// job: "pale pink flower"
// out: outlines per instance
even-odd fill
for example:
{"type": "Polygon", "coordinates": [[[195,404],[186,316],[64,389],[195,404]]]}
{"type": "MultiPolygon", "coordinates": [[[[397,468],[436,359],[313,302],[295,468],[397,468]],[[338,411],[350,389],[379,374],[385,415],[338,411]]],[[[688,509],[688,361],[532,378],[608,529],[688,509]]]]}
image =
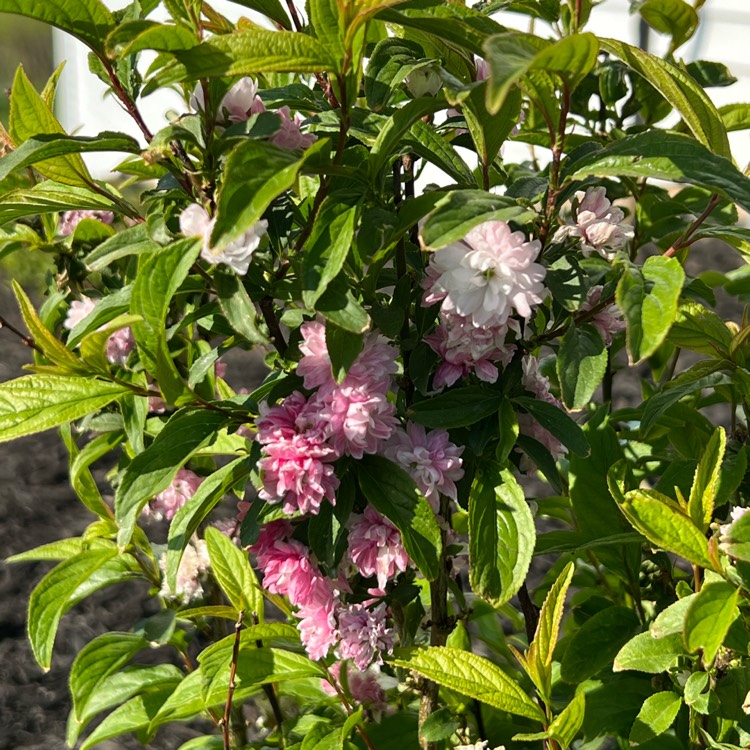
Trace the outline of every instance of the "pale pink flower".
{"type": "MultiPolygon", "coordinates": [[[[623,319],[621,311],[617,305],[613,304],[609,304],[604,307],[592,317],[589,321],[599,331],[606,346],[611,345],[614,334],[625,329],[626,325],[623,319]]],[[[603,286],[595,286],[588,289],[587,297],[580,308],[580,312],[592,310],[600,303],[603,286]]]]}
{"type": "MultiPolygon", "coordinates": [[[[271,556],[279,555],[282,548],[278,546],[290,539],[293,533],[293,526],[287,519],[279,519],[265,524],[260,530],[257,541],[249,549],[257,558],[258,565],[261,570],[265,569],[271,556]]],[[[250,507],[250,503],[237,504],[239,509],[238,520],[243,520],[250,507]]]]}
{"type": "Polygon", "coordinates": [[[148,413],[155,414],[164,414],[166,411],[166,402],[160,397],[156,396],[148,397],[148,413]]]}
{"type": "MultiPolygon", "coordinates": [[[[351,698],[358,704],[363,706],[375,716],[383,715],[387,708],[387,704],[385,691],[378,681],[379,670],[374,667],[362,671],[344,661],[336,661],[329,669],[332,678],[340,685],[341,681],[341,670],[345,670],[346,680],[351,698]]],[[[335,689],[327,679],[321,679],[321,686],[323,691],[332,696],[338,695],[335,689]]]]}
{"type": "Polygon", "coordinates": [[[198,204],[192,204],[182,211],[179,221],[181,233],[186,237],[199,236],[203,242],[200,257],[212,264],[223,263],[240,275],[247,273],[252,256],[259,245],[268,228],[268,222],[264,219],[259,220],[239,237],[222,247],[211,247],[210,242],[211,234],[216,221],[215,217],[211,218],[205,208],[198,204]]]}
{"type": "Polygon", "coordinates": [[[160,568],[164,574],[160,594],[165,597],[178,599],[184,603],[203,597],[203,590],[200,577],[210,566],[210,562],[206,542],[200,539],[194,539],[189,542],[185,549],[178,569],[175,590],[170,589],[166,576],[166,554],[159,559],[160,568]]]}
{"type": "Polygon", "coordinates": [[[559,228],[553,237],[553,241],[559,242],[569,237],[580,238],[583,254],[587,257],[595,252],[607,260],[612,261],[619,250],[623,249],[634,234],[633,228],[623,223],[624,215],[622,210],[613,206],[607,197],[605,187],[590,188],[585,192],[579,191],[574,195],[577,203],[573,213],[575,225],[566,225],[559,228]]]}
{"type": "Polygon", "coordinates": [[[167,519],[172,520],[178,510],[186,504],[193,496],[204,480],[190,470],[182,468],[177,473],[170,485],[156,496],[144,510],[146,514],[157,520],[167,519]]]}
{"type": "Polygon", "coordinates": [[[235,123],[246,121],[253,115],[265,112],[266,108],[258,94],[257,82],[252,77],[243,77],[231,87],[221,101],[218,110],[219,114],[225,116],[230,122],[235,123]]]}
{"type": "Polygon", "coordinates": [[[330,649],[335,645],[338,635],[337,625],[335,613],[338,600],[327,579],[319,577],[315,581],[309,596],[304,604],[300,606],[296,616],[300,619],[299,625],[300,637],[307,652],[311,659],[317,660],[325,657],[330,649]]]}
{"type": "Polygon", "coordinates": [[[317,321],[309,321],[302,324],[300,331],[302,338],[299,347],[302,356],[297,367],[297,374],[303,378],[305,388],[313,389],[323,385],[330,385],[334,382],[330,357],[328,353],[325,337],[325,325],[317,321]]]}
{"type": "MultiPolygon", "coordinates": [[[[128,356],[135,346],[135,340],[132,330],[129,326],[116,331],[109,336],[106,344],[105,355],[108,361],[121,366],[125,366],[128,356]]],[[[66,330],[71,330],[94,310],[97,303],[92,299],[84,297],[79,301],[73,301],[70,306],[63,326],[66,330]]]]}
{"type": "Polygon", "coordinates": [[[422,425],[409,422],[405,430],[396,429],[383,452],[385,456],[406,470],[415,482],[421,493],[428,499],[436,511],[439,504],[439,494],[446,495],[455,501],[457,497],[456,481],[460,480],[464,474],[461,458],[464,448],[451,443],[448,432],[439,428],[428,433],[422,425]]]}
{"type": "Polygon", "coordinates": [[[390,521],[368,505],[362,515],[353,515],[349,523],[350,530],[348,540],[350,558],[360,574],[365,577],[376,576],[380,588],[384,589],[388,581],[394,579],[398,573],[405,571],[411,562],[404,548],[400,532],[390,521]]]}
{"type": "Polygon", "coordinates": [[[260,404],[260,417],[256,420],[257,440],[263,445],[277,442],[291,440],[295,435],[308,432],[317,428],[322,431],[322,424],[316,421],[316,411],[309,406],[305,397],[301,392],[295,391],[284,399],[279,405],[269,406],[265,403],[260,404]]]}
{"type": "Polygon", "coordinates": [[[275,112],[281,117],[281,129],[270,138],[270,142],[280,148],[292,150],[307,148],[314,143],[317,139],[315,135],[310,133],[304,135],[301,130],[304,120],[298,113],[292,116],[288,106],[284,106],[275,112]]]}
{"type": "MultiPolygon", "coordinates": [[[[468,318],[441,312],[439,325],[432,334],[425,336],[425,341],[443,360],[436,371],[433,381],[433,389],[438,390],[450,386],[473,372],[481,381],[493,383],[498,379],[499,371],[494,362],[499,362],[504,366],[510,363],[516,348],[514,344],[505,344],[510,326],[506,324],[477,327],[468,318]]],[[[515,322],[509,319],[508,323],[515,322]]]]}
{"type": "Polygon", "coordinates": [[[352,604],[339,610],[339,635],[341,640],[336,650],[337,657],[344,659],[352,659],[357,668],[364,672],[373,663],[382,664],[382,652],[390,653],[393,648],[394,631],[386,625],[386,604],[382,603],[374,607],[368,609],[365,604],[352,604]]]}
{"type": "Polygon", "coordinates": [[[542,282],[546,274],[546,268],[534,262],[541,248],[539,240],[526,241],[523,232],[512,232],[506,222],[490,221],[481,224],[470,231],[462,242],[449,245],[436,251],[431,258],[425,283],[430,285],[424,300],[425,304],[441,303],[443,312],[470,318],[474,326],[500,325],[505,324],[513,309],[526,320],[531,316],[531,307],[541,302],[546,292],[542,282]]]}
{"type": "Polygon", "coordinates": [[[328,423],[329,439],[338,454],[347,454],[359,459],[365,454],[374,454],[391,435],[398,422],[395,416],[395,405],[388,400],[385,392],[374,390],[372,384],[366,382],[350,385],[348,376],[342,385],[319,391],[311,402],[317,405],[321,418],[328,423]]]}
{"type": "Polygon", "coordinates": [[[534,395],[537,399],[557,406],[562,408],[562,403],[551,394],[550,387],[550,383],[549,378],[545,376],[540,372],[538,359],[531,355],[526,355],[522,361],[522,382],[525,389],[534,395]]]}
{"type": "Polygon", "coordinates": [[[476,76],[476,81],[483,81],[489,78],[490,74],[490,70],[489,63],[485,60],[481,58],[475,58],[476,76]]]}
{"type": "Polygon", "coordinates": [[[108,225],[112,224],[114,220],[114,213],[110,211],[92,210],[71,210],[63,213],[58,226],[58,234],[65,236],[71,235],[80,222],[84,219],[94,219],[108,225]]]}

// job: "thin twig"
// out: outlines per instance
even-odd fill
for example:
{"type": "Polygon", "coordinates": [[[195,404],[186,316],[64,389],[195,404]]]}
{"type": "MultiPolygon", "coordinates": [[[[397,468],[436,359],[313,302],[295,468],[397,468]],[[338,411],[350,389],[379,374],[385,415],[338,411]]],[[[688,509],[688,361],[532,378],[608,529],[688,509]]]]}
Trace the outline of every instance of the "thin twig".
{"type": "Polygon", "coordinates": [[[20,338],[22,343],[42,355],[46,353],[37,345],[32,337],[26,335],[8,321],[2,316],[0,316],[0,329],[6,328],[7,329],[20,338]]]}
{"type": "MultiPolygon", "coordinates": [[[[326,679],[333,687],[342,703],[347,714],[349,716],[353,715],[354,711],[346,696],[340,687],[335,677],[334,677],[326,667],[326,679]]],[[[356,726],[361,737],[368,750],[376,750],[362,725],[358,722],[356,726]]]]}
{"type": "Polygon", "coordinates": [[[669,248],[663,253],[663,257],[670,257],[683,248],[691,244],[691,238],[709,216],[720,201],[720,196],[714,192],[711,197],[705,210],[691,224],[682,236],[669,248]]]}
{"type": "Polygon", "coordinates": [[[236,687],[236,673],[241,637],[241,631],[244,614],[244,610],[240,610],[235,626],[235,639],[233,647],[227,698],[225,706],[223,718],[221,719],[224,746],[224,750],[231,750],[230,731],[230,717],[233,698],[236,687]]]}
{"type": "Polygon", "coordinates": [[[275,315],[273,298],[270,296],[266,296],[260,301],[259,306],[265,322],[269,330],[271,339],[279,353],[284,356],[287,350],[288,346],[281,330],[279,322],[275,315]]]}

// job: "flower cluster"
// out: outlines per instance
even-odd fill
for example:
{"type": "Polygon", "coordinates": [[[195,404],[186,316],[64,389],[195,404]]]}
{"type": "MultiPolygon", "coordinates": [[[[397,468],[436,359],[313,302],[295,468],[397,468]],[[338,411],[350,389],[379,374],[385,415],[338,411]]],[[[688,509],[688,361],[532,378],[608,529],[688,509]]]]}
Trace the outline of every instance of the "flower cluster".
{"type": "MultiPolygon", "coordinates": [[[[621,311],[617,305],[612,303],[605,305],[592,316],[589,321],[600,333],[604,342],[608,346],[612,344],[614,334],[625,329],[626,325],[621,311]]],[[[593,286],[588,290],[587,297],[580,308],[581,312],[592,311],[601,304],[603,286],[593,286]]]]}
{"type": "Polygon", "coordinates": [[[94,210],[71,210],[63,213],[58,224],[58,233],[63,236],[68,236],[72,234],[80,222],[85,219],[92,219],[108,225],[112,224],[114,220],[114,213],[110,211],[94,210]]]}
{"type": "Polygon", "coordinates": [[[168,488],[156,495],[154,499],[144,508],[144,514],[152,517],[156,520],[166,519],[171,521],[179,509],[185,505],[193,496],[203,481],[201,477],[188,469],[179,470],[168,488]]]}
{"type": "Polygon", "coordinates": [[[201,539],[192,539],[185,548],[178,570],[176,580],[176,585],[173,590],[169,585],[166,574],[166,567],[167,561],[166,554],[160,557],[159,562],[163,575],[163,580],[160,594],[167,598],[176,598],[184,603],[203,597],[203,589],[200,579],[201,575],[207,571],[210,566],[210,562],[206,542],[201,539]]]}
{"type": "MultiPolygon", "coordinates": [[[[110,335],[107,341],[105,353],[108,361],[121,366],[125,366],[128,356],[135,346],[135,341],[132,329],[128,326],[116,331],[110,335]]],[[[83,296],[80,301],[72,301],[63,324],[63,328],[70,331],[93,312],[97,304],[94,300],[83,296]]]]}
{"type": "Polygon", "coordinates": [[[499,374],[496,362],[507,365],[514,354],[515,345],[507,340],[510,331],[519,332],[518,322],[510,317],[513,311],[526,320],[532,315],[532,307],[541,303],[546,293],[543,283],[547,269],[535,262],[542,245],[538,240],[527,241],[522,232],[512,232],[506,222],[492,221],[480,224],[469,232],[462,242],[451,244],[436,251],[431,257],[423,283],[426,292],[423,299],[424,305],[441,304],[439,325],[425,340],[442,359],[433,382],[434,389],[439,390],[472,373],[485,382],[495,382],[499,374]]]}
{"type": "Polygon", "coordinates": [[[328,669],[332,682],[326,679],[321,680],[321,687],[327,694],[333,696],[337,695],[336,687],[342,683],[341,673],[344,669],[349,693],[356,703],[366,707],[370,714],[377,717],[383,714],[387,708],[386,696],[385,691],[378,680],[379,674],[377,670],[370,668],[365,671],[361,671],[353,667],[345,661],[337,661],[328,669]]]}
{"type": "Polygon", "coordinates": [[[567,224],[558,229],[552,241],[562,241],[569,237],[579,238],[583,254],[587,257],[596,252],[608,261],[613,260],[618,251],[624,248],[628,240],[634,236],[633,228],[622,223],[625,215],[622,210],[613,206],[608,198],[604,187],[588,188],[585,193],[581,191],[576,192],[573,211],[574,224],[567,224]]]}
{"type": "Polygon", "coordinates": [[[262,528],[258,541],[250,549],[256,556],[258,568],[263,572],[263,585],[269,592],[287,596],[292,604],[298,607],[299,627],[302,642],[311,658],[321,659],[335,646],[341,658],[351,658],[360,670],[366,670],[370,664],[382,662],[381,651],[389,652],[393,646],[393,632],[386,624],[386,609],[384,604],[369,603],[344,605],[340,601],[340,595],[348,587],[345,581],[331,579],[323,575],[313,559],[310,550],[292,536],[294,528],[290,522],[283,520],[268,523],[262,528]]]}

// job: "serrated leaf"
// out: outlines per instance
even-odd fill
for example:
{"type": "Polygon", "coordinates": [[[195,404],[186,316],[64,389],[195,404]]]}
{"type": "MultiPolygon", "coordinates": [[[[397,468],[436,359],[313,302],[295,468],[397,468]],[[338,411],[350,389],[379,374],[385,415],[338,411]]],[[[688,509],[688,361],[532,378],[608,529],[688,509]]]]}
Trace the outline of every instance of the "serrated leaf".
{"type": "Polygon", "coordinates": [[[630,264],[626,267],[617,287],[616,294],[616,301],[622,312],[627,326],[627,346],[631,364],[638,364],[656,351],[664,340],[674,319],[685,276],[680,262],[673,258],[653,257],[647,259],[642,268],[630,264]]]}
{"type": "Polygon", "coordinates": [[[660,612],[650,625],[649,630],[651,634],[654,638],[660,638],[670,635],[679,634],[683,633],[686,614],[688,609],[691,605],[697,594],[691,594],[678,600],[660,612]]]}
{"type": "Polygon", "coordinates": [[[436,250],[449,244],[462,240],[470,230],[479,224],[488,221],[513,221],[524,223],[533,217],[531,212],[511,199],[477,190],[457,190],[449,192],[437,202],[420,231],[420,239],[425,249],[436,250]]]}
{"type": "Polygon", "coordinates": [[[211,246],[221,248],[238,238],[258,221],[274,199],[294,185],[298,174],[307,160],[325,151],[330,143],[325,139],[318,140],[301,154],[297,151],[281,148],[267,142],[249,139],[242,142],[231,152],[226,161],[223,182],[218,191],[216,221],[210,239],[211,246]]]}
{"type": "Polygon", "coordinates": [[[684,632],[685,646],[691,653],[701,649],[704,665],[711,665],[719,648],[722,644],[732,622],[735,618],[739,591],[735,586],[725,581],[717,581],[704,584],[690,605],[685,616],[684,632]]]}
{"type": "Polygon", "coordinates": [[[105,5],[99,0],[42,0],[35,2],[24,0],[0,0],[0,13],[13,13],[30,17],[61,29],[71,34],[93,49],[104,52],[104,40],[115,24],[115,20],[105,5]]]}
{"type": "Polygon", "coordinates": [[[130,392],[126,386],[99,380],[48,374],[33,374],[0,384],[0,442],[50,429],[93,413],[130,392]]]}
{"type": "Polygon", "coordinates": [[[95,210],[112,210],[114,206],[112,200],[85,188],[65,185],[50,180],[42,182],[31,188],[15,190],[2,196],[0,203],[0,226],[9,222],[31,215],[57,213],[68,210],[86,209],[95,210]]]}
{"type": "Polygon", "coordinates": [[[727,355],[732,341],[732,336],[723,319],[714,312],[695,302],[691,302],[680,305],[667,339],[680,348],[686,348],[715,358],[719,354],[727,355]]]}
{"type": "Polygon", "coordinates": [[[419,119],[412,125],[404,142],[411,151],[442,170],[460,185],[475,186],[477,182],[473,172],[455,148],[444,140],[433,127],[419,119]]]}
{"type": "Polygon", "coordinates": [[[194,32],[185,26],[177,24],[162,24],[145,19],[136,19],[122,23],[106,38],[106,45],[111,56],[123,58],[141,51],[148,50],[163,52],[171,52],[191,49],[198,44],[198,40],[194,32]]]}
{"type": "Polygon", "coordinates": [[[572,579],[576,566],[571,562],[566,565],[549,591],[542,606],[534,638],[525,655],[529,675],[546,701],[550,697],[551,685],[551,672],[552,658],[557,642],[562,618],[566,595],[572,579]]]}
{"type": "MultiPolygon", "coordinates": [[[[681,114],[686,125],[697,140],[711,152],[730,160],[731,152],[726,131],[718,111],[701,87],[686,73],[675,65],[656,55],[650,54],[634,46],[613,39],[598,38],[601,49],[616,56],[645,79],[681,114]]],[[[648,131],[653,135],[669,137],[662,131],[648,131]]]]}
{"type": "Polygon", "coordinates": [[[670,47],[670,54],[692,37],[699,24],[699,19],[696,10],[684,0],[647,0],[637,8],[643,19],[654,29],[658,32],[672,35],[672,43],[670,47]]]}
{"type": "Polygon", "coordinates": [[[166,321],[172,298],[187,276],[200,251],[200,245],[193,238],[173,243],[159,251],[140,256],[136,278],[133,287],[130,306],[131,314],[140,316],[143,321],[132,326],[141,361],[147,371],[156,378],[167,403],[178,403],[189,394],[171,356],[166,339],[166,321]]]}
{"type": "Polygon", "coordinates": [[[62,616],[73,604],[72,599],[77,589],[103,565],[117,555],[117,549],[112,546],[108,548],[97,548],[85,550],[59,564],[42,579],[33,591],[29,601],[28,620],[28,632],[30,644],[36,660],[44,670],[48,670],[50,666],[53,646],[59,622],[62,616]]]}
{"type": "Polygon", "coordinates": [[[577,85],[595,65],[599,49],[597,38],[591,33],[579,33],[564,38],[539,50],[536,46],[529,43],[528,38],[516,32],[508,32],[490,38],[483,44],[490,70],[490,75],[486,100],[488,113],[494,114],[500,111],[512,86],[516,85],[530,71],[544,71],[558,75],[565,83],[569,90],[573,90],[577,85]]]}
{"type": "Polygon", "coordinates": [[[250,565],[247,553],[242,551],[225,535],[213,527],[206,527],[205,538],[211,565],[211,571],[232,605],[238,610],[242,610],[249,615],[258,615],[262,621],[263,609],[263,602],[259,587],[258,581],[250,565]],[[260,613],[258,610],[260,601],[260,613]]]}
{"type": "MultiPolygon", "coordinates": [[[[42,134],[64,134],[64,130],[48,106],[30,82],[23,69],[19,66],[14,79],[10,107],[9,131],[16,147],[20,147],[29,138],[42,134]]],[[[85,187],[93,184],[93,179],[90,175],[80,155],[70,154],[57,156],[35,163],[35,167],[41,174],[60,183],[73,186],[85,187]]],[[[0,11],[2,11],[2,3],[9,0],[0,0],[0,11]]]]}
{"type": "Polygon", "coordinates": [[[58,561],[67,559],[81,552],[86,543],[84,539],[80,537],[76,537],[61,540],[40,546],[27,551],[10,556],[4,560],[5,563],[10,564],[22,562],[43,561],[53,560],[58,561]]]}
{"type": "Polygon", "coordinates": [[[687,514],[677,507],[671,499],[654,490],[637,490],[626,492],[624,500],[619,506],[631,525],[656,546],[679,555],[692,563],[705,568],[713,569],[713,564],[709,555],[706,537],[687,514]]]}
{"type": "Polygon", "coordinates": [[[366,455],[356,463],[358,481],[362,493],[376,510],[390,520],[401,532],[405,549],[418,568],[428,580],[434,580],[439,575],[442,545],[440,527],[429,503],[420,493],[414,482],[406,472],[388,459],[374,455],[366,455]]]}
{"type": "Polygon", "coordinates": [[[582,726],[585,713],[585,695],[583,691],[578,691],[562,712],[555,717],[548,728],[549,735],[559,741],[564,749],[569,747],[572,743],[582,726]]]}
{"type": "Polygon", "coordinates": [[[575,410],[583,409],[591,399],[602,380],[606,371],[608,353],[600,333],[591,325],[576,326],[572,323],[561,340],[556,365],[563,401],[568,409],[575,410]]]}
{"type": "Polygon", "coordinates": [[[578,684],[592,677],[609,664],[624,645],[635,635],[639,628],[639,620],[633,611],[624,607],[612,606],[594,614],[575,632],[568,642],[561,661],[560,674],[564,681],[573,684],[578,684]]]}
{"type": "Polygon", "coordinates": [[[679,656],[684,655],[685,651],[681,634],[675,634],[659,638],[654,638],[649,631],[636,636],[623,646],[615,658],[613,668],[615,672],[634,670],[653,674],[657,674],[670,668],[679,656]]]}
{"type": "Polygon", "coordinates": [[[540,709],[523,691],[514,679],[510,677],[496,665],[485,658],[466,651],[445,647],[427,647],[429,648],[398,649],[388,661],[396,666],[412,670],[437,683],[501,710],[537,721],[544,722],[544,716],[540,709]]]}
{"type": "MultiPolygon", "coordinates": [[[[185,548],[194,534],[210,512],[234,486],[248,476],[250,469],[246,458],[238,458],[215,471],[203,480],[193,495],[176,513],[170,523],[167,546],[166,561],[166,575],[168,583],[173,591],[176,587],[177,572],[185,548]]],[[[259,619],[263,621],[263,605],[262,596],[253,604],[252,611],[259,614],[259,619]]]]}
{"type": "Polygon", "coordinates": [[[222,310],[229,323],[236,332],[251,343],[266,345],[268,340],[258,326],[256,309],[240,279],[235,273],[225,273],[217,268],[213,275],[217,296],[222,310]]]}
{"type": "Polygon", "coordinates": [[[644,702],[632,727],[629,738],[631,743],[640,744],[660,735],[670,727],[676,718],[682,703],[681,695],[671,691],[662,691],[648,697],[644,702]]]}
{"type": "Polygon", "coordinates": [[[470,578],[472,590],[496,607],[501,606],[517,593],[526,577],[534,550],[535,534],[534,520],[525,498],[523,490],[509,470],[501,470],[496,465],[479,470],[472,487],[469,499],[469,544],[470,578]]]}
{"type": "Polygon", "coordinates": [[[152,497],[167,488],[177,472],[194,453],[214,439],[217,433],[229,420],[223,412],[200,409],[184,409],[175,413],[147,449],[133,459],[126,469],[115,496],[115,517],[119,527],[118,543],[122,548],[129,543],[138,517],[145,503],[152,497]]]}
{"type": "Polygon", "coordinates": [[[723,460],[726,447],[726,434],[723,428],[718,427],[714,432],[708,442],[696,469],[690,493],[688,507],[689,513],[695,524],[706,532],[712,519],[723,460]]]}

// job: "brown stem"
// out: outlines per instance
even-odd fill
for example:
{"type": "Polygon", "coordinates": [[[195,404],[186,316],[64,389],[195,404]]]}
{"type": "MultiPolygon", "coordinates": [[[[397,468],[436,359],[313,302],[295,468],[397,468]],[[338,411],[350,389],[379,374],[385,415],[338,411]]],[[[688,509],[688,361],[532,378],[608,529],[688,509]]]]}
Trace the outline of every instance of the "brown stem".
{"type": "MultiPolygon", "coordinates": [[[[326,668],[326,680],[332,685],[343,705],[348,716],[352,715],[354,711],[346,696],[340,687],[335,677],[326,668]]],[[[371,740],[364,729],[359,722],[356,726],[361,738],[368,750],[375,750],[371,740]]]]}
{"type": "Polygon", "coordinates": [[[534,639],[539,619],[539,610],[533,602],[529,594],[525,581],[519,591],[518,596],[522,611],[524,615],[525,626],[528,642],[530,645],[534,639]]]}
{"type": "Polygon", "coordinates": [[[663,257],[671,257],[682,248],[691,244],[691,238],[709,216],[719,202],[721,197],[714,192],[711,197],[705,210],[690,225],[685,232],[675,243],[663,253],[663,257]]]}
{"type": "Polygon", "coordinates": [[[8,321],[2,316],[0,316],[0,329],[6,328],[22,340],[20,341],[28,347],[34,350],[39,354],[44,355],[44,351],[37,345],[32,337],[26,335],[8,321]]]}
{"type": "Polygon", "coordinates": [[[230,722],[233,696],[236,688],[236,672],[240,645],[242,624],[244,616],[244,610],[240,610],[235,626],[235,639],[233,647],[227,698],[223,716],[221,720],[224,746],[224,750],[232,750],[232,745],[230,735],[230,722]]]}
{"type": "Polygon", "coordinates": [[[265,296],[259,303],[260,309],[269,331],[271,339],[279,353],[284,356],[288,347],[275,314],[274,307],[273,298],[269,296],[265,296]]]}

